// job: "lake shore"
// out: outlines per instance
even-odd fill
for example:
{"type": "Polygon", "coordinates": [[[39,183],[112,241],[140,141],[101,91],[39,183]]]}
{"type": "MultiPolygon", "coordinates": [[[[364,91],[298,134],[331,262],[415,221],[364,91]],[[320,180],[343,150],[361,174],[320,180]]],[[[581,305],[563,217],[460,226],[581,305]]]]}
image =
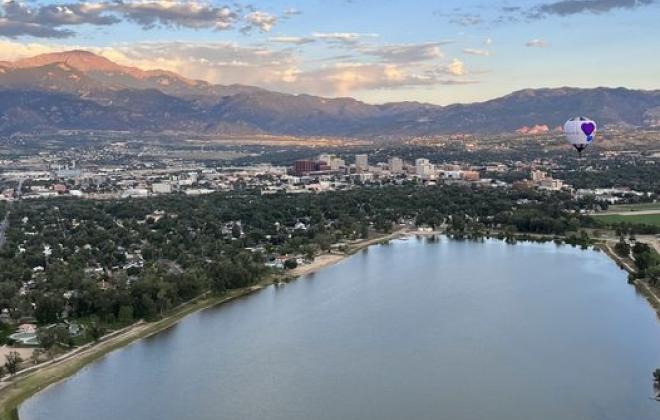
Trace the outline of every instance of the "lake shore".
{"type": "MultiPolygon", "coordinates": [[[[644,295],[650,305],[655,309],[660,317],[660,294],[655,291],[645,280],[635,279],[632,283],[636,288],[638,292],[644,295]]],[[[633,266],[633,262],[619,256],[615,252],[607,241],[603,242],[605,243],[599,244],[599,248],[622,268],[630,274],[636,274],[637,270],[633,266]]],[[[655,243],[649,243],[649,245],[655,246],[655,243]]]]}
{"type": "MultiPolygon", "coordinates": [[[[9,381],[0,381],[0,420],[14,420],[18,418],[17,409],[23,401],[47,387],[69,377],[88,364],[93,362],[108,353],[138,340],[158,333],[172,326],[188,315],[256,292],[279,281],[278,277],[273,276],[253,286],[233,290],[222,296],[214,297],[201,297],[181,305],[161,320],[150,323],[141,321],[105,336],[97,343],[92,343],[60,356],[53,360],[21,371],[9,381]]],[[[355,253],[372,245],[410,236],[431,236],[444,234],[440,231],[423,231],[407,228],[402,228],[392,233],[349,243],[343,253],[325,253],[316,257],[313,262],[298,267],[286,273],[287,281],[291,281],[341,262],[355,253]]],[[[601,248],[609,257],[627,270],[633,270],[629,265],[623,264],[605,242],[601,248]]],[[[660,311],[660,298],[646,286],[646,293],[642,292],[656,309],[660,311]]],[[[636,285],[640,291],[642,285],[636,285]]]]}
{"type": "MultiPolygon", "coordinates": [[[[372,245],[381,243],[411,235],[420,234],[420,232],[406,228],[402,228],[389,234],[381,235],[372,238],[355,241],[347,244],[347,248],[345,252],[337,253],[332,252],[326,253],[316,256],[313,262],[299,266],[287,273],[288,277],[293,279],[313,273],[327,267],[338,263],[359,251],[372,245]]],[[[436,231],[431,234],[442,234],[436,231]]]]}
{"type": "MultiPolygon", "coordinates": [[[[262,281],[255,285],[244,288],[231,290],[221,297],[201,297],[181,305],[161,320],[150,323],[140,321],[125,328],[106,335],[98,343],[91,343],[59,356],[52,360],[20,371],[13,377],[0,381],[0,420],[17,420],[17,407],[25,400],[47,387],[67,378],[88,364],[93,362],[108,353],[138,340],[158,333],[172,326],[188,315],[251,294],[279,281],[278,277],[274,276],[262,281]]],[[[411,234],[407,229],[401,229],[391,233],[349,243],[345,253],[327,253],[317,256],[312,263],[300,266],[286,274],[289,281],[310,274],[337,263],[368,246],[411,234]]]]}

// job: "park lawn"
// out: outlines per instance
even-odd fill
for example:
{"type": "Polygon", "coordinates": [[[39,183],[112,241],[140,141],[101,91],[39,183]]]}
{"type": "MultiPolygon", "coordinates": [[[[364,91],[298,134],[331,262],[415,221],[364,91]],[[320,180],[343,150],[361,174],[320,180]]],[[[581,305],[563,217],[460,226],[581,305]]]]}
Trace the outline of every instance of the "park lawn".
{"type": "Polygon", "coordinates": [[[655,210],[660,210],[660,202],[653,203],[648,203],[628,204],[612,205],[608,207],[608,212],[636,211],[655,210]]]}
{"type": "Polygon", "coordinates": [[[606,214],[602,215],[593,215],[599,221],[608,224],[612,224],[624,222],[626,223],[639,224],[651,225],[660,226],[660,214],[627,215],[606,214]]]}

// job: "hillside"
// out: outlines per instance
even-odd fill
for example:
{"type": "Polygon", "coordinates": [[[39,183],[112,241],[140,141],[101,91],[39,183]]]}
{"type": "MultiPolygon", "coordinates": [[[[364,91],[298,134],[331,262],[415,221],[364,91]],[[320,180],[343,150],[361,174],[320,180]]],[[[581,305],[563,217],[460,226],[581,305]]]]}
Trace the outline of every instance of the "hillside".
{"type": "Polygon", "coordinates": [[[587,115],[604,125],[647,127],[660,126],[660,91],[644,91],[615,88],[580,89],[574,88],[542,89],[526,89],[503,97],[480,103],[451,105],[446,107],[410,102],[370,105],[351,98],[325,98],[308,95],[293,95],[268,91],[260,88],[240,85],[223,86],[189,79],[171,72],[123,66],[86,51],[70,51],[32,57],[11,63],[0,61],[0,134],[10,134],[23,131],[41,131],[63,129],[94,129],[148,131],[176,130],[203,133],[264,133],[290,135],[368,136],[391,135],[406,136],[451,133],[490,133],[513,132],[523,127],[542,125],[552,128],[559,126],[569,117],[580,114],[587,115]]]}

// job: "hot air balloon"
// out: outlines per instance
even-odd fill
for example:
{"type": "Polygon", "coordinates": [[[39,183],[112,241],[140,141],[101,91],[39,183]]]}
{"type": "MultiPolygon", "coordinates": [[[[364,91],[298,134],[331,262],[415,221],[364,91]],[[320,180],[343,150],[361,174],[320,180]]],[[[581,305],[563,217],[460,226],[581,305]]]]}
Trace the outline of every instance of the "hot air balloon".
{"type": "Polygon", "coordinates": [[[569,143],[575,147],[581,158],[581,152],[594,140],[597,128],[596,123],[588,118],[584,117],[576,117],[567,121],[564,126],[564,133],[569,143]]]}

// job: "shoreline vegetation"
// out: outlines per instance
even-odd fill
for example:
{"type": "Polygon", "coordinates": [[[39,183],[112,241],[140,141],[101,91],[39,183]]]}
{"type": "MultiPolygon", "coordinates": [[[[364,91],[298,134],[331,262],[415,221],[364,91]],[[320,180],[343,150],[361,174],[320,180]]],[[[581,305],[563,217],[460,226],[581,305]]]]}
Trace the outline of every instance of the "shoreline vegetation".
{"type": "Polygon", "coordinates": [[[214,296],[207,293],[186,303],[180,305],[160,320],[153,322],[139,321],[129,326],[103,336],[98,342],[87,344],[47,362],[27,368],[0,382],[0,420],[18,420],[18,408],[22,402],[49,386],[66,379],[85,366],[99,359],[108,353],[170,328],[188,315],[249,295],[271,285],[283,282],[288,282],[335,264],[369,246],[411,234],[407,229],[401,229],[392,233],[358,241],[350,245],[345,253],[325,253],[316,257],[312,263],[300,266],[282,275],[270,276],[254,285],[229,291],[219,296],[214,296]]]}
{"type": "MultiPolygon", "coordinates": [[[[18,420],[18,408],[24,401],[49,386],[64,380],[74,374],[82,368],[109,353],[144,338],[154,335],[171,327],[187,316],[202,310],[247,296],[274,284],[292,281],[338,263],[358,252],[372,245],[386,243],[392,240],[413,236],[423,236],[432,237],[444,235],[460,240],[492,238],[506,241],[511,244],[522,241],[566,243],[586,248],[585,244],[577,243],[574,237],[555,235],[527,234],[515,234],[495,232],[476,237],[452,236],[451,232],[436,230],[424,231],[404,227],[389,233],[353,242],[342,252],[327,252],[316,256],[311,263],[299,266],[281,275],[272,275],[253,285],[228,291],[221,295],[213,295],[208,292],[176,307],[158,321],[148,322],[141,320],[122,329],[114,331],[101,337],[99,341],[84,345],[51,360],[22,370],[15,375],[0,381],[0,420],[18,420]]],[[[633,276],[637,272],[632,261],[628,261],[617,254],[609,244],[614,240],[594,238],[591,245],[602,251],[623,269],[633,276]]],[[[660,295],[641,279],[629,280],[657,312],[660,317],[660,295]]],[[[651,246],[658,247],[654,242],[651,246]]]]}

